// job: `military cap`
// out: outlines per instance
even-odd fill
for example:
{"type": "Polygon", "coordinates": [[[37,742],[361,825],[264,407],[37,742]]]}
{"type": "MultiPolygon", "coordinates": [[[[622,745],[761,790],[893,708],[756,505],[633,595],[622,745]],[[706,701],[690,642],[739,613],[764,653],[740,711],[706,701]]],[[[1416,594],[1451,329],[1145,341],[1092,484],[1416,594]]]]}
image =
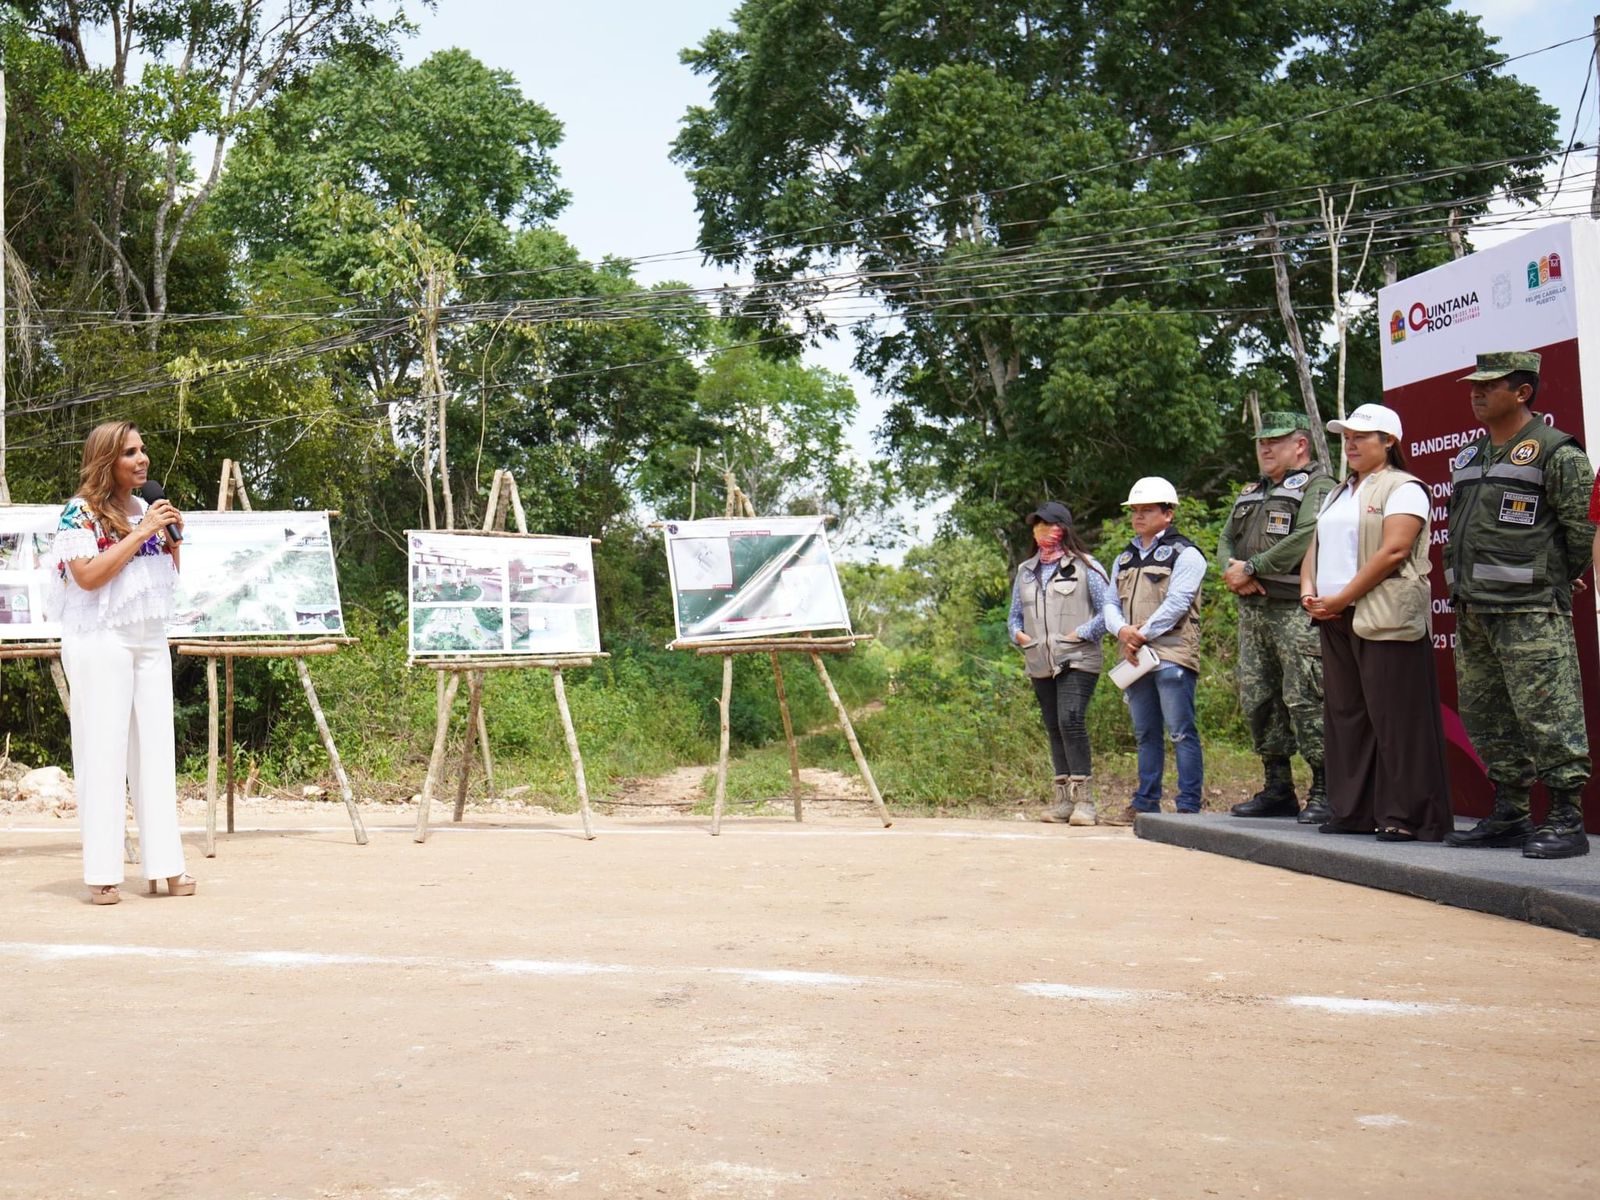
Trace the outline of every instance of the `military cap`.
{"type": "Polygon", "coordinates": [[[1304,412],[1274,411],[1261,413],[1259,426],[1255,435],[1257,439],[1272,439],[1286,436],[1298,431],[1309,432],[1310,426],[1309,418],[1304,412]]]}
{"type": "Polygon", "coordinates": [[[1460,377],[1460,381],[1490,381],[1499,379],[1514,372],[1527,372],[1537,376],[1540,372],[1541,355],[1536,352],[1503,351],[1478,354],[1476,358],[1476,369],[1473,373],[1460,377]]]}

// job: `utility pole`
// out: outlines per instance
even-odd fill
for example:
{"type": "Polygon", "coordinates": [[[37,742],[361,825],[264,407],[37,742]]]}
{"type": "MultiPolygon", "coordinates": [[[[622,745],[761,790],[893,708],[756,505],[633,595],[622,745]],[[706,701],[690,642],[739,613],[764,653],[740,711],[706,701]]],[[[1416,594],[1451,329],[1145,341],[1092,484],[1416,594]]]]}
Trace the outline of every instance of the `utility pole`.
{"type": "MultiPolygon", "coordinates": [[[[1590,212],[1591,218],[1600,218],[1600,169],[1597,169],[1595,181],[1592,186],[1590,205],[1590,212]]],[[[1593,18],[1593,37],[1595,45],[1595,53],[1600,55],[1600,13],[1593,18]]],[[[1596,67],[1600,71],[1600,63],[1592,59],[1596,67]]],[[[1597,96],[1597,104],[1600,104],[1600,96],[1597,96]]]]}

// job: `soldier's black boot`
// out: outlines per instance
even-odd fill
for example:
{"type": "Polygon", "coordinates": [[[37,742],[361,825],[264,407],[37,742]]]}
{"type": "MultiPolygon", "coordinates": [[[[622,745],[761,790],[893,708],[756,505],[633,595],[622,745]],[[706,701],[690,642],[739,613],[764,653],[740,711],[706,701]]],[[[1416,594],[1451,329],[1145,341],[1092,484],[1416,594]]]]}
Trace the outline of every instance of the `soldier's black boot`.
{"type": "Polygon", "coordinates": [[[1305,799],[1305,805],[1297,819],[1300,824],[1318,825],[1332,819],[1333,814],[1326,795],[1326,778],[1324,765],[1311,766],[1312,782],[1305,799]]]}
{"type": "Polygon", "coordinates": [[[1264,757],[1265,787],[1248,800],[1232,806],[1230,810],[1233,815],[1241,817],[1260,817],[1297,816],[1299,812],[1298,801],[1294,791],[1291,764],[1287,757],[1264,757]]]}
{"type": "Polygon", "coordinates": [[[1462,848],[1506,848],[1522,846],[1535,832],[1525,799],[1519,802],[1509,799],[1502,788],[1497,784],[1493,809],[1489,816],[1478,821],[1471,829],[1452,831],[1443,840],[1447,846],[1462,848]]]}
{"type": "Polygon", "coordinates": [[[1550,808],[1545,820],[1523,844],[1522,853],[1524,857],[1536,859],[1557,859],[1583,856],[1589,854],[1589,843],[1583,827],[1580,792],[1552,793],[1550,808]]]}

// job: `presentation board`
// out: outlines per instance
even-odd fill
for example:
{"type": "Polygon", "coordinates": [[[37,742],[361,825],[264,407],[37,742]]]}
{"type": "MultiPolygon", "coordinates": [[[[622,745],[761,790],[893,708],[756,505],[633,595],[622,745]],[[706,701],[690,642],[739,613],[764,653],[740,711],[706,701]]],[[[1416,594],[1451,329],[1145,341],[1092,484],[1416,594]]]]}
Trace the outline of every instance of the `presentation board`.
{"type": "MultiPolygon", "coordinates": [[[[1488,815],[1493,791],[1459,714],[1455,666],[1456,618],[1443,577],[1442,550],[1447,541],[1452,460],[1483,433],[1470,407],[1470,388],[1460,377],[1473,370],[1478,352],[1528,350],[1542,353],[1540,388],[1534,408],[1545,422],[1573,435],[1594,454],[1600,432],[1600,224],[1582,219],[1552,224],[1380,289],[1379,306],[1384,402],[1402,415],[1406,468],[1424,481],[1431,494],[1433,636],[1455,812],[1473,816],[1488,815]]],[[[1595,589],[1575,594],[1573,622],[1583,676],[1585,713],[1591,744],[1600,747],[1600,633],[1597,629],[1595,589]]],[[[1585,795],[1588,827],[1600,830],[1600,783],[1592,782],[1585,795]]]]}
{"type": "Polygon", "coordinates": [[[43,603],[46,586],[54,582],[54,562],[48,559],[61,509],[54,506],[0,506],[0,640],[38,640],[59,638],[60,625],[45,621],[43,603]]]}
{"type": "Polygon", "coordinates": [[[768,635],[850,628],[848,613],[821,517],[789,517],[671,522],[664,524],[678,638],[698,640],[728,640],[768,635]]]}
{"type": "Polygon", "coordinates": [[[462,532],[407,531],[411,654],[420,655],[549,655],[599,653],[600,645],[591,542],[586,538],[505,535],[489,536],[462,532]]]}
{"type": "MultiPolygon", "coordinates": [[[[198,512],[186,513],[179,577],[169,637],[321,635],[344,630],[328,517],[326,512],[198,512]]],[[[0,506],[0,640],[40,640],[60,638],[60,625],[44,620],[45,590],[61,586],[50,551],[60,513],[57,506],[0,506]]]]}
{"type": "Polygon", "coordinates": [[[168,632],[171,637],[272,636],[343,634],[344,624],[327,512],[247,511],[186,513],[177,599],[168,632]]]}

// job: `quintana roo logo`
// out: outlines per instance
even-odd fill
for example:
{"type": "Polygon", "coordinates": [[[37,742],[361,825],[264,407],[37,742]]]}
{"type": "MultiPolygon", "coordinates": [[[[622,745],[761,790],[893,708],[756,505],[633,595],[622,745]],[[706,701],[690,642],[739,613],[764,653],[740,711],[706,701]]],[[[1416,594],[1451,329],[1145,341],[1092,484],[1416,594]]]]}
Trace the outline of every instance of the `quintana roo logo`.
{"type": "Polygon", "coordinates": [[[1398,344],[1405,341],[1407,333],[1405,315],[1398,309],[1393,312],[1389,321],[1389,334],[1392,344],[1398,344]]]}

